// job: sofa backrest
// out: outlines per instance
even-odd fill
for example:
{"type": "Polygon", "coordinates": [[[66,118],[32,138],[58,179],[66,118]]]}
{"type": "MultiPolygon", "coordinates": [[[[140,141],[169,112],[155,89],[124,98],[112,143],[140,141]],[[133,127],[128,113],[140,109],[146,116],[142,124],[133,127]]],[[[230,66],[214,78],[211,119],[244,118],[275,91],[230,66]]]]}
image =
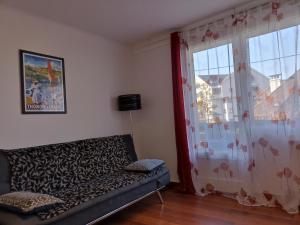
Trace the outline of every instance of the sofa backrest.
{"type": "Polygon", "coordinates": [[[9,170],[4,171],[7,175],[0,175],[0,179],[7,182],[7,176],[9,179],[10,191],[29,191],[43,193],[51,193],[77,184],[82,182],[86,182],[105,174],[120,170],[133,161],[137,159],[130,134],[129,135],[115,136],[91,139],[41,146],[12,150],[3,151],[2,154],[8,163],[9,170]]]}
{"type": "Polygon", "coordinates": [[[10,188],[10,184],[9,167],[8,161],[7,159],[1,150],[0,151],[0,195],[5,193],[9,192],[10,188]]]}

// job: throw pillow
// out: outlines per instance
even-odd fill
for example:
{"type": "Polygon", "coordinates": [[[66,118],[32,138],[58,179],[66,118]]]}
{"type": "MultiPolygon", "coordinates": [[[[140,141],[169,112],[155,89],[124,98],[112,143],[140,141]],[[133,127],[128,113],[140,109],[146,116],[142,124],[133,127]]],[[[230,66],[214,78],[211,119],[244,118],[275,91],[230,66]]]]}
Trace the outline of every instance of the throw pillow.
{"type": "Polygon", "coordinates": [[[127,166],[125,168],[126,171],[143,172],[150,172],[164,164],[166,163],[162,160],[156,159],[142,159],[144,160],[139,160],[130,164],[127,166]]]}
{"type": "Polygon", "coordinates": [[[19,212],[25,214],[29,214],[37,212],[63,202],[62,200],[50,195],[28,192],[14,192],[6,194],[0,196],[0,206],[4,208],[12,211],[19,212]]]}

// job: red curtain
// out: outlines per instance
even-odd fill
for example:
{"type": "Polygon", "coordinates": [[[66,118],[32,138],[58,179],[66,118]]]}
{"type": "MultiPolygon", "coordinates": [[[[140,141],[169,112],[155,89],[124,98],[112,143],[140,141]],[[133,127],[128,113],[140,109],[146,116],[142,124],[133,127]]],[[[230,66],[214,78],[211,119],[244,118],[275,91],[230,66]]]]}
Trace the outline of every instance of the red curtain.
{"type": "Polygon", "coordinates": [[[194,194],[195,190],[193,184],[191,174],[191,165],[189,157],[188,142],[187,143],[186,121],[185,116],[184,103],[182,83],[181,58],[180,57],[181,48],[180,43],[180,32],[175,32],[171,34],[171,46],[172,68],[173,90],[174,111],[175,129],[176,136],[177,154],[178,173],[180,182],[180,187],[181,191],[194,194]]]}

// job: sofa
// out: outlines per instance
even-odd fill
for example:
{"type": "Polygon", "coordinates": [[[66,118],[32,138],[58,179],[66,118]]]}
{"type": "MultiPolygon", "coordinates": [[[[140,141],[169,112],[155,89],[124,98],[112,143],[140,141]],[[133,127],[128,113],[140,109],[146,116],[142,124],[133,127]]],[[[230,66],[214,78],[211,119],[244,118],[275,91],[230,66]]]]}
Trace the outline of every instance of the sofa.
{"type": "Polygon", "coordinates": [[[125,171],[124,167],[137,160],[132,139],[130,135],[120,135],[116,136],[82,140],[64,143],[10,150],[0,150],[0,195],[11,192],[22,191],[28,191],[36,193],[48,194],[61,199],[65,202],[55,206],[30,215],[26,215],[15,213],[0,207],[0,225],[74,225],[93,224],[122,209],[138,201],[151,194],[156,193],[170,183],[170,177],[168,169],[163,165],[154,170],[147,173],[125,171]]]}

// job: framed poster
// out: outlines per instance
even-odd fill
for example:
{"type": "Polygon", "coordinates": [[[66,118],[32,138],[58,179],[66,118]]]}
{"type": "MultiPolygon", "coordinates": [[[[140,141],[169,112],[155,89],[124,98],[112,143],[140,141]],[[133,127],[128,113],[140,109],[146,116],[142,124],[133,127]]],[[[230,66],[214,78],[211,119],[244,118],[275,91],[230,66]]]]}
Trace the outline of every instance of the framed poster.
{"type": "Polygon", "coordinates": [[[23,50],[20,50],[21,93],[22,109],[22,114],[63,114],[67,113],[66,104],[65,79],[64,62],[63,58],[46,55],[23,50]]]}

